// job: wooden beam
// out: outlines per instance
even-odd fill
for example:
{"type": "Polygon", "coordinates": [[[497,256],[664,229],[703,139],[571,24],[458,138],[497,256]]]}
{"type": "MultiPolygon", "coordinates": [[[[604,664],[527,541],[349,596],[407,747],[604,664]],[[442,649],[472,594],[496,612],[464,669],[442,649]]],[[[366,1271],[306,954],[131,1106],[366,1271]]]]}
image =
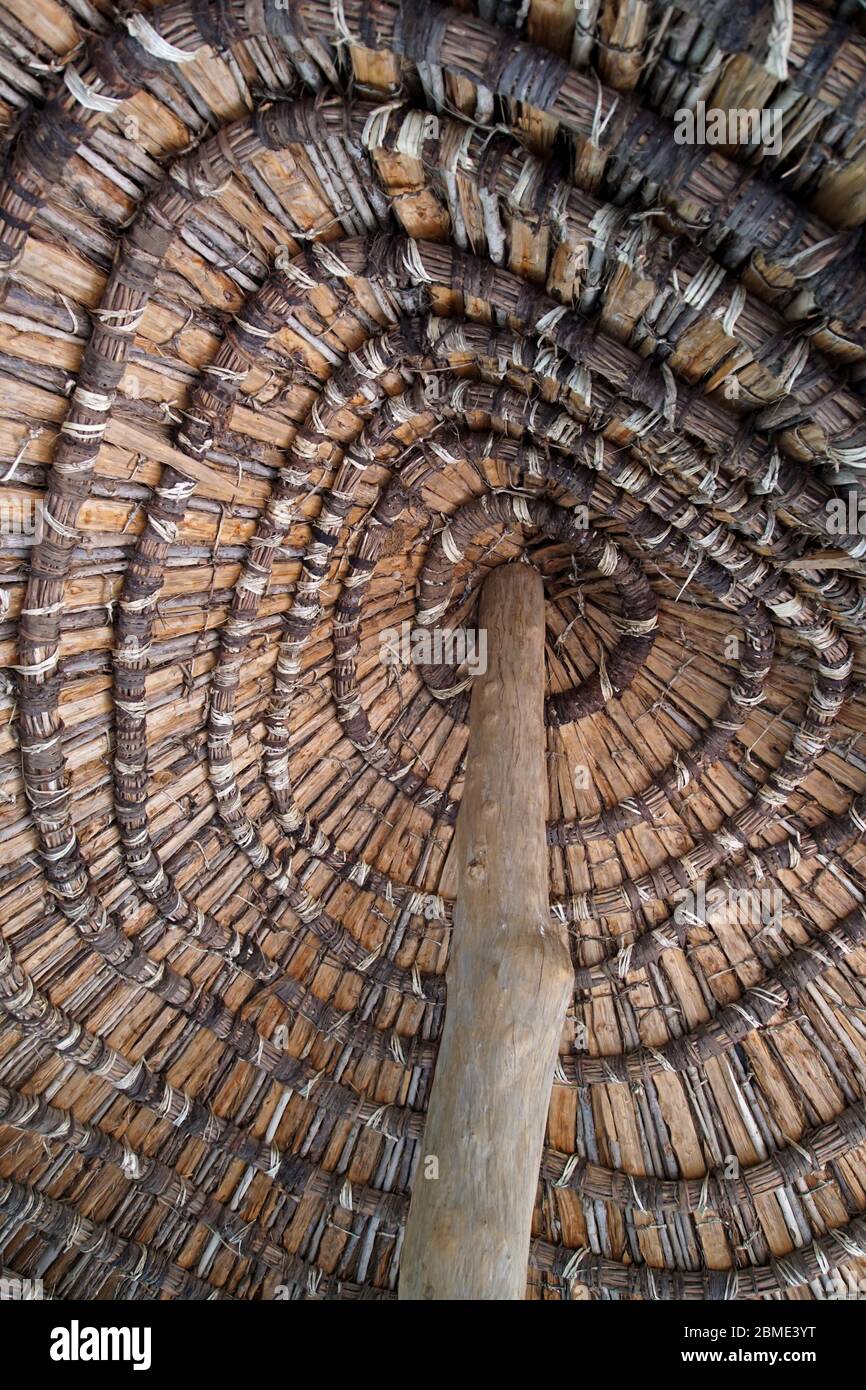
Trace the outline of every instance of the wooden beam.
{"type": "Polygon", "coordinates": [[[104,438],[118,446],[140,452],[144,458],[171,465],[177,472],[203,485],[200,495],[233,502],[238,494],[238,487],[231,479],[221,474],[204,461],[196,459],[176,448],[168,441],[120,417],[112,417],[107,424],[104,438]]]}
{"type": "Polygon", "coordinates": [[[400,1298],[411,1300],[515,1300],[524,1299],[532,1214],[558,1045],[572,986],[573,971],[565,933],[550,920],[546,842],[547,794],[544,721],[544,593],[539,573],[518,562],[497,568],[484,583],[478,623],[487,633],[488,671],[476,677],[472,696],[465,786],[455,832],[457,887],[445,1020],[401,1258],[400,1298]]]}

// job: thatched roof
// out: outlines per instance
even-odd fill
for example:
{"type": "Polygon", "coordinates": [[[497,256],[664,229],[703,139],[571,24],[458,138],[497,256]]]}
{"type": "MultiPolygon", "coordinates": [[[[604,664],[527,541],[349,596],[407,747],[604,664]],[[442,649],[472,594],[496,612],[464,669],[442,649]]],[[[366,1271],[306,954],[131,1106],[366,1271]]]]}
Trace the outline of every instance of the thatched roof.
{"type": "Polygon", "coordinates": [[[490,567],[518,557],[542,570],[547,594],[550,912],[568,928],[576,973],[541,1164],[527,1287],[530,1298],[815,1298],[866,1273],[866,930],[863,633],[866,537],[858,528],[866,371],[865,27],[858,4],[640,0],[535,0],[444,9],[420,0],[184,0],[135,12],[100,0],[1,0],[0,103],[8,149],[0,202],[0,471],[3,509],[0,944],[0,1264],[64,1297],[269,1298],[279,1283],[299,1298],[392,1298],[443,1014],[453,892],[448,857],[466,753],[467,679],[452,664],[382,664],[381,633],[405,623],[467,620],[490,567]],[[676,143],[675,113],[698,105],[778,112],[780,141],[754,145],[676,143]]]}

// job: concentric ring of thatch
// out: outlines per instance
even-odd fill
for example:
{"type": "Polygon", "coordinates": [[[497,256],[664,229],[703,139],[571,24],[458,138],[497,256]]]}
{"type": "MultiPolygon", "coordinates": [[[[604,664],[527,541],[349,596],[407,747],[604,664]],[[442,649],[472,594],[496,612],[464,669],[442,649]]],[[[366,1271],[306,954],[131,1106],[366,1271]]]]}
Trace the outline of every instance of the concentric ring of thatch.
{"type": "Polygon", "coordinates": [[[550,912],[569,929],[576,972],[541,1169],[528,1283],[531,1297],[820,1298],[861,1275],[866,1248],[866,1005],[862,855],[866,794],[860,727],[866,536],[833,526],[833,500],[856,501],[865,457],[866,287],[859,227],[866,212],[866,165],[860,148],[866,44],[854,6],[670,4],[665,0],[534,0],[462,13],[415,1],[180,2],[118,19],[82,3],[4,1],[0,92],[10,137],[0,208],[3,500],[14,513],[42,500],[42,538],[3,537],[3,658],[14,673],[4,698],[0,990],[0,1264],[67,1297],[266,1297],[281,1283],[296,1297],[392,1297],[442,1020],[453,891],[447,854],[460,797],[468,704],[467,674],[450,663],[386,667],[378,652],[384,629],[469,621],[483,575],[509,559],[537,565],[547,588],[550,912]],[[672,114],[695,101],[784,112],[782,152],[674,144],[672,114]],[[780,930],[731,908],[731,894],[758,888],[780,895],[780,930]],[[705,884],[704,907],[680,901],[705,884]]]}

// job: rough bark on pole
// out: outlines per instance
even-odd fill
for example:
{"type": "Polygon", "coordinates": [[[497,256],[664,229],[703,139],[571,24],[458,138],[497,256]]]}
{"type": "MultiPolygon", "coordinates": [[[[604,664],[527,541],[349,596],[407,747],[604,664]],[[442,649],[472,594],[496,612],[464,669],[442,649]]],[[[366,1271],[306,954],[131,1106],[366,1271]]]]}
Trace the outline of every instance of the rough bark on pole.
{"type": "Polygon", "coordinates": [[[455,833],[457,886],[445,1021],[401,1259],[400,1299],[509,1300],[524,1299],[532,1215],[556,1056],[573,976],[566,938],[550,920],[546,845],[547,789],[544,722],[544,597],[541,576],[524,563],[498,567],[484,583],[478,624],[487,631],[488,668],[474,681],[465,785],[455,833]]]}

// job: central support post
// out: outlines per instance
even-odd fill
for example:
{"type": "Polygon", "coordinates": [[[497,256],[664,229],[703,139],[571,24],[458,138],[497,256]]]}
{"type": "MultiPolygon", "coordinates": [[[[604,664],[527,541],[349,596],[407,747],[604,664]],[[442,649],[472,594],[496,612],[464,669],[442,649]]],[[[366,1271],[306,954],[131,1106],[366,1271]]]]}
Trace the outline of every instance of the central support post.
{"type": "Polygon", "coordinates": [[[552,923],[549,910],[546,829],[548,807],[544,720],[544,596],[541,575],[525,564],[511,564],[492,571],[482,590],[478,624],[487,631],[488,669],[474,680],[465,783],[452,850],[456,863],[457,888],[444,1025],[402,1251],[399,1297],[405,1300],[522,1300],[525,1296],[531,1221],[558,1045],[574,976],[564,930],[552,923]]]}

